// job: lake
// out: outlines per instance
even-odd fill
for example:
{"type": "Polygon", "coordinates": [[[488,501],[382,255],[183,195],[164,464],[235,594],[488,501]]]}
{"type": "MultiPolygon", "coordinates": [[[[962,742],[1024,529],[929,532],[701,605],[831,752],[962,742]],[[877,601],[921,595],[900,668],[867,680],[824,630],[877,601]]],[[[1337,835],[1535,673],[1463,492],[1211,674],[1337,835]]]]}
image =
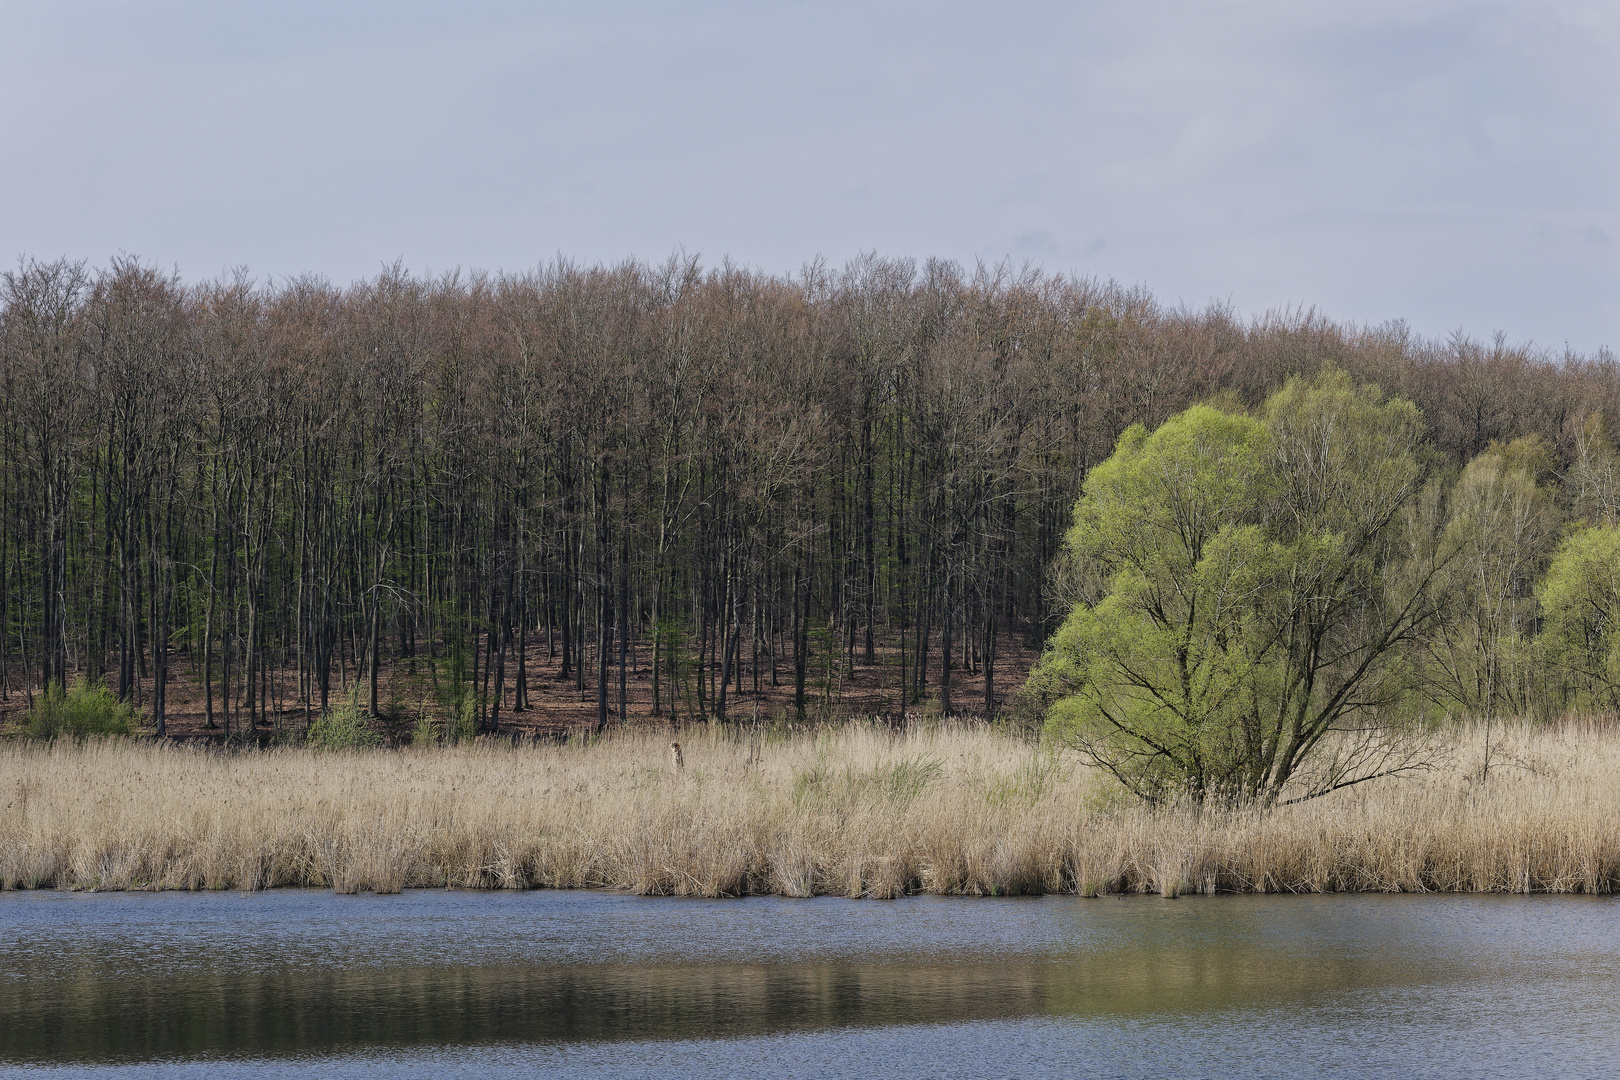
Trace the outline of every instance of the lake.
{"type": "Polygon", "coordinates": [[[1620,1073],[1620,899],[1583,897],[1357,895],[980,899],[912,897],[895,901],[755,898],[714,901],[548,891],[501,893],[413,891],[387,897],[286,890],[245,894],[0,893],[0,1072],[8,1076],[406,1077],[629,1076],[871,1076],[888,1071],[947,1076],[1270,1076],[1596,1077],[1620,1073]]]}

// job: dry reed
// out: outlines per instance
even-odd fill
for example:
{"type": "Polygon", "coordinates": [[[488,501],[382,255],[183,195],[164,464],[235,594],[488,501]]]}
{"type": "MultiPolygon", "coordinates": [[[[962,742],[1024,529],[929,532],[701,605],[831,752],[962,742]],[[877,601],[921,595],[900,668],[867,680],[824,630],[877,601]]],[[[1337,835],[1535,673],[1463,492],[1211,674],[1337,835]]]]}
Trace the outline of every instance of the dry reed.
{"type": "Polygon", "coordinates": [[[671,768],[667,734],[626,732],[584,745],[476,745],[410,750],[232,752],[127,741],[0,745],[0,882],[5,888],[206,889],[312,886],[384,892],[419,886],[478,888],[579,887],[709,896],[760,893],[889,897],[912,891],[979,895],[1051,892],[1380,891],[1610,892],[1620,881],[1620,730],[1575,721],[1556,727],[1495,727],[1487,776],[1483,729],[1461,727],[1435,739],[1436,768],[1418,776],[1378,781],[1278,810],[1146,807],[1127,800],[1107,778],[1025,741],[981,727],[943,725],[896,734],[867,724],[777,739],[717,730],[687,732],[684,769],[671,768]]]}

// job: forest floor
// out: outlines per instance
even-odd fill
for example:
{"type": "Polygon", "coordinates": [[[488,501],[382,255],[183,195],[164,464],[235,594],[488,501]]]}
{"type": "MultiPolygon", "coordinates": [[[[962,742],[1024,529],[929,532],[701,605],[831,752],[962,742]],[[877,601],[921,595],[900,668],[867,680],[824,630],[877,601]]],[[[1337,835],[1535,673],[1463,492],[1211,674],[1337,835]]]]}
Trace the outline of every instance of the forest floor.
{"type": "MultiPolygon", "coordinates": [[[[936,641],[922,702],[903,707],[899,646],[879,644],[868,664],[858,644],[853,665],[847,652],[813,657],[806,684],[807,716],[817,719],[872,717],[896,723],[903,717],[939,716],[939,655],[936,641]]],[[[550,657],[543,643],[527,651],[530,708],[514,713],[516,662],[511,662],[499,717],[499,732],[519,737],[558,738],[593,728],[598,718],[595,656],[588,656],[582,688],[572,673],[562,678],[559,657],[550,657]]],[[[420,719],[446,720],[447,664],[424,657],[384,660],[379,673],[379,723],[389,744],[406,742],[420,719]]],[[[734,680],[726,701],[729,719],[745,723],[774,723],[792,717],[794,693],[791,660],[778,660],[774,687],[768,658],[761,657],[756,693],[754,665],[746,657],[742,667],[743,692],[738,695],[734,680]]],[[[660,681],[660,711],[654,715],[650,646],[642,641],[630,652],[625,681],[626,718],[631,725],[654,720],[679,729],[699,715],[694,691],[688,678],[672,711],[667,675],[660,681]]],[[[224,739],[222,704],[215,691],[215,728],[209,730],[203,685],[183,656],[173,656],[167,695],[167,735],[181,741],[224,739]]],[[[1010,634],[998,641],[992,688],[998,713],[1012,701],[1039,655],[1020,634],[1010,634]]],[[[270,712],[275,722],[258,726],[260,737],[297,735],[306,728],[306,711],[297,691],[297,671],[286,670],[269,673],[270,712]]],[[[983,664],[976,670],[957,668],[952,673],[952,714],[981,717],[985,712],[983,664]]],[[[26,695],[15,689],[0,701],[0,728],[22,718],[28,708],[26,695]]],[[[353,666],[341,675],[335,670],[330,698],[334,704],[357,685],[353,666]]],[[[609,665],[609,725],[618,724],[618,669],[609,665]]],[[[152,684],[150,678],[140,680],[134,702],[149,718],[152,684]]],[[[105,676],[111,686],[115,671],[105,676]]]]}

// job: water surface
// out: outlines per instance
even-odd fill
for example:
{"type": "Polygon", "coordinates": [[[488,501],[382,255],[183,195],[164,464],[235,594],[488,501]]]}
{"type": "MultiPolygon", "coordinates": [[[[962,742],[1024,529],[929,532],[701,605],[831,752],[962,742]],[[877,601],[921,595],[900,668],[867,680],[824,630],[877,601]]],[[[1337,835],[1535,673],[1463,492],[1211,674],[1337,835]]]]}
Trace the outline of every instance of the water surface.
{"type": "Polygon", "coordinates": [[[916,897],[891,902],[757,898],[711,902],[572,892],[480,893],[421,891],[382,897],[285,890],[251,894],[0,894],[0,1070],[17,1075],[375,1076],[682,1075],[862,1076],[890,1069],[965,1076],[1297,1076],[1307,1072],[1400,1076],[1620,1076],[1620,902],[1609,898],[1406,896],[971,899],[916,897]]]}

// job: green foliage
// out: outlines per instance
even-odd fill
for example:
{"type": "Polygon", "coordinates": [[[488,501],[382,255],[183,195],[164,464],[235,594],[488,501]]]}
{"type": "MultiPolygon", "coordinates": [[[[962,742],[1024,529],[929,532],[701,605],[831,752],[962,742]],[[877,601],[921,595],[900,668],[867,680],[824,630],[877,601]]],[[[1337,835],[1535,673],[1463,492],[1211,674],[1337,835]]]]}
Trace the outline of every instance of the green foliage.
{"type": "MultiPolygon", "coordinates": [[[[473,683],[469,658],[459,639],[452,640],[444,680],[439,679],[439,664],[428,660],[433,683],[436,687],[435,698],[441,713],[447,717],[443,723],[443,739],[448,742],[469,742],[478,735],[478,711],[481,700],[473,683]]],[[[439,738],[438,728],[423,713],[413,730],[412,745],[425,745],[439,738]]]]}
{"type": "Polygon", "coordinates": [[[410,744],[413,748],[424,748],[437,744],[439,736],[437,727],[433,721],[426,713],[422,712],[418,716],[411,733],[410,744]]]}
{"type": "Polygon", "coordinates": [[[450,641],[447,684],[439,690],[440,702],[457,715],[474,693],[471,668],[462,636],[459,632],[450,641]]]}
{"type": "Polygon", "coordinates": [[[1042,801],[1051,791],[1062,771],[1055,755],[1043,752],[1018,768],[1013,774],[999,778],[988,786],[986,794],[988,802],[992,805],[1034,805],[1042,801]]]}
{"type": "Polygon", "coordinates": [[[460,703],[453,714],[447,734],[448,742],[468,742],[473,740],[478,733],[477,718],[477,702],[473,696],[468,695],[460,703]]]}
{"type": "Polygon", "coordinates": [[[1103,593],[1091,603],[1077,603],[1051,643],[1035,677],[1059,689],[1048,715],[1052,731],[1106,763],[1140,793],[1156,796],[1183,783],[1201,789],[1231,784],[1242,753],[1235,740],[1262,643],[1253,640],[1253,608],[1265,563],[1275,555],[1253,520],[1267,493],[1264,466],[1269,434],[1260,422],[1199,405],[1173,418],[1151,435],[1138,425],[1125,432],[1114,455],[1090,473],[1067,543],[1071,558],[1094,569],[1103,593]]]}
{"type": "Polygon", "coordinates": [[[1620,525],[1605,525],[1580,529],[1565,540],[1555,555],[1539,591],[1544,622],[1541,643],[1546,655],[1567,677],[1568,704],[1575,708],[1620,709],[1620,525]]]}
{"type": "Polygon", "coordinates": [[[674,714],[701,715],[698,697],[697,661],[692,651],[686,621],[666,613],[658,619],[655,631],[659,664],[658,676],[661,680],[660,696],[674,714]]]}
{"type": "Polygon", "coordinates": [[[811,660],[807,673],[813,677],[807,678],[807,696],[813,701],[818,698],[822,717],[830,719],[833,715],[833,706],[842,696],[840,659],[842,655],[834,626],[818,624],[808,628],[805,634],[811,660]]]}
{"type": "Polygon", "coordinates": [[[812,768],[795,772],[793,798],[796,805],[819,805],[837,807],[862,802],[882,802],[901,809],[916,799],[928,786],[942,775],[944,762],[922,756],[902,759],[865,770],[856,770],[852,766],[838,771],[830,767],[823,755],[812,768]]]}
{"type": "Polygon", "coordinates": [[[382,737],[371,724],[358,704],[358,684],[355,692],[348,698],[323,713],[310,727],[306,735],[306,742],[312,747],[329,750],[338,750],[379,746],[382,742],[382,737]]]}
{"type": "Polygon", "coordinates": [[[1601,413],[1595,412],[1588,416],[1576,441],[1575,454],[1566,479],[1567,495],[1572,503],[1575,515],[1592,524],[1612,524],[1620,520],[1620,455],[1616,451],[1601,413]]]}
{"type": "Polygon", "coordinates": [[[943,763],[939,760],[920,756],[875,767],[870,776],[863,781],[882,798],[898,805],[905,805],[919,797],[928,785],[939,778],[943,770],[943,763]]]}
{"type": "Polygon", "coordinates": [[[1533,434],[1506,441],[1493,441],[1476,461],[1487,458],[1499,459],[1503,471],[1520,473],[1533,484],[1540,486],[1555,483],[1558,472],[1558,454],[1556,448],[1539,435],[1533,434]]]}
{"type": "Polygon", "coordinates": [[[53,686],[36,699],[22,724],[21,732],[25,737],[43,739],[131,735],[139,722],[141,716],[130,702],[120,700],[106,687],[97,681],[85,681],[76,684],[65,693],[53,686]]]}
{"type": "Polygon", "coordinates": [[[1480,716],[1521,715],[1535,712],[1544,689],[1530,636],[1536,613],[1535,587],[1557,540],[1560,515],[1553,493],[1536,479],[1550,473],[1551,451],[1541,440],[1527,438],[1493,446],[1470,462],[1451,488],[1441,547],[1448,557],[1434,584],[1434,620],[1421,649],[1421,683],[1429,699],[1449,713],[1480,716]]]}
{"type": "Polygon", "coordinates": [[[1112,456],[1088,475],[1067,543],[1076,581],[1089,582],[1032,676],[1031,689],[1048,702],[1048,732],[1150,800],[1178,794],[1274,799],[1327,731],[1348,713],[1374,705],[1384,691],[1385,659],[1424,618],[1423,595],[1436,564],[1433,539],[1406,529],[1401,513],[1419,490],[1417,410],[1329,368],[1312,381],[1293,379],[1267,402],[1261,420],[1196,405],[1150,433],[1138,425],[1126,431],[1112,456]]]}

